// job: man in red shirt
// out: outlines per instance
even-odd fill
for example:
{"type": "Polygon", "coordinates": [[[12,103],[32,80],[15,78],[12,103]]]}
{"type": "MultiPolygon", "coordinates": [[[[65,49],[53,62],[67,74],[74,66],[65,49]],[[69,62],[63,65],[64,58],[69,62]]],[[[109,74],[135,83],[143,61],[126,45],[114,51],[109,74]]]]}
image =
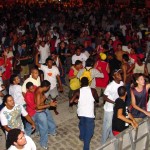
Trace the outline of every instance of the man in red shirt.
{"type": "MultiPolygon", "coordinates": [[[[35,124],[36,124],[36,109],[35,109],[36,107],[34,99],[34,94],[36,87],[37,86],[34,86],[32,82],[28,82],[26,85],[27,91],[25,95],[26,106],[26,110],[31,118],[34,120],[35,124]]],[[[31,136],[32,131],[33,131],[31,126],[27,121],[26,123],[25,130],[27,135],[30,136],[31,136]]],[[[36,129],[38,129],[37,126],[38,125],[36,125],[36,129]]]]}

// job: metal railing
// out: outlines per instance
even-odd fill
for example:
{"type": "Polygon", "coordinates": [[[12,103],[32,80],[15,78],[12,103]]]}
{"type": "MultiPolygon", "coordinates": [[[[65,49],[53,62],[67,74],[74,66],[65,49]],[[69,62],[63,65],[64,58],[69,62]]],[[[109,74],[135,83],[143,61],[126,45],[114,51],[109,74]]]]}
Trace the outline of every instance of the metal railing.
{"type": "Polygon", "coordinates": [[[150,118],[146,118],[138,125],[140,126],[136,129],[134,129],[131,127],[122,132],[118,135],[99,148],[95,149],[98,150],[150,150],[150,118]]]}

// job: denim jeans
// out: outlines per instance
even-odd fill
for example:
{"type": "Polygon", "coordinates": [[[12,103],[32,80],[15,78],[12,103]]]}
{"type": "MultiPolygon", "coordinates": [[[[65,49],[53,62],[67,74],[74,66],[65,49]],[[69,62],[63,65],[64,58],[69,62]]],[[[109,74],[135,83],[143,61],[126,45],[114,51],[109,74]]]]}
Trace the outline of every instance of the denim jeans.
{"type": "Polygon", "coordinates": [[[131,98],[130,87],[130,83],[127,83],[126,86],[127,96],[126,97],[126,101],[125,101],[127,106],[130,106],[131,102],[131,98]]]}
{"type": "Polygon", "coordinates": [[[60,76],[60,77],[62,84],[66,85],[66,79],[65,81],[66,72],[66,68],[65,64],[61,66],[63,67],[63,72],[64,73],[62,76],[62,70],[59,66],[60,76]]]}
{"type": "Polygon", "coordinates": [[[90,142],[92,137],[94,133],[94,126],[95,128],[94,122],[94,118],[83,117],[79,117],[80,120],[79,125],[80,134],[79,138],[84,141],[84,145],[83,150],[89,150],[90,148],[90,142]]]}
{"type": "Polygon", "coordinates": [[[56,130],[56,125],[52,117],[51,112],[47,109],[41,112],[37,112],[36,114],[37,122],[39,130],[40,136],[40,144],[42,147],[45,146],[47,147],[48,139],[48,134],[55,134],[56,130]]]}
{"type": "Polygon", "coordinates": [[[105,142],[106,142],[108,138],[112,138],[113,137],[112,130],[112,123],[113,111],[110,112],[104,111],[103,125],[102,130],[102,135],[101,144],[105,144],[105,142]]]}
{"type": "MultiPolygon", "coordinates": [[[[32,130],[33,132],[32,127],[30,123],[26,121],[25,127],[25,131],[26,135],[31,136],[32,130]]],[[[34,122],[35,122],[36,128],[36,132],[38,132],[38,126],[36,117],[36,113],[35,115],[31,117],[34,122]]]]}

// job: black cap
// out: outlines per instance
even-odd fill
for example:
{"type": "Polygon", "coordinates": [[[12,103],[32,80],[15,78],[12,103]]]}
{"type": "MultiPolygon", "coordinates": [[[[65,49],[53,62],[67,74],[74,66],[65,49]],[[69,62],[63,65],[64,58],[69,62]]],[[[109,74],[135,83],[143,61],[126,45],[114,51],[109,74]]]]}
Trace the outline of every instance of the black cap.
{"type": "Polygon", "coordinates": [[[111,76],[115,75],[114,74],[119,72],[120,74],[122,71],[122,69],[115,69],[111,72],[111,76]]]}

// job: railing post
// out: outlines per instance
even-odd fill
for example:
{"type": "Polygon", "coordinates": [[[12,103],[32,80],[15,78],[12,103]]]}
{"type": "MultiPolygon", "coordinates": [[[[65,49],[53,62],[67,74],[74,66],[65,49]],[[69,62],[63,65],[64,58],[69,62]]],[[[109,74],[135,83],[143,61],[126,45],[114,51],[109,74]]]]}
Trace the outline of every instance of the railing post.
{"type": "MultiPolygon", "coordinates": [[[[135,145],[132,135],[132,130],[130,130],[129,133],[130,141],[131,145],[131,149],[134,150],[135,150],[135,145]]],[[[137,133],[137,128],[136,131],[137,133]]]]}
{"type": "Polygon", "coordinates": [[[147,128],[148,132],[147,130],[148,133],[147,134],[146,147],[147,149],[149,146],[150,134],[150,118],[148,116],[147,123],[147,128]]]}

